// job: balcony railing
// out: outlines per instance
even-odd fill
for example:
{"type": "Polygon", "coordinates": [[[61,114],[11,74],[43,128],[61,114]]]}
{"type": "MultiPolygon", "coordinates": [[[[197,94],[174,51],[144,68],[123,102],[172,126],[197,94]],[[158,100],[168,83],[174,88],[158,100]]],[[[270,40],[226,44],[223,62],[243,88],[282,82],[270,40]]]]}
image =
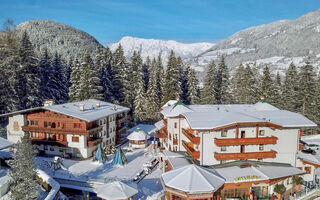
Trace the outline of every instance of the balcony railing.
{"type": "Polygon", "coordinates": [[[182,132],[190,141],[191,142],[194,144],[195,144],[199,145],[200,143],[200,137],[197,137],[193,135],[193,130],[189,129],[188,130],[184,129],[182,129],[182,132]]]}
{"type": "Polygon", "coordinates": [[[182,140],[182,144],[183,146],[191,157],[194,159],[199,159],[200,157],[200,151],[196,151],[191,147],[189,146],[187,142],[183,141],[182,140]]]}
{"type": "Polygon", "coordinates": [[[22,130],[24,131],[37,132],[48,133],[57,134],[55,133],[64,134],[72,134],[83,135],[87,136],[90,134],[92,134],[100,132],[102,129],[102,127],[100,126],[92,128],[87,130],[79,129],[80,130],[74,129],[66,129],[52,128],[46,127],[48,128],[43,127],[31,126],[22,126],[22,130]]]}
{"type": "Polygon", "coordinates": [[[95,146],[101,143],[102,141],[102,139],[100,138],[98,138],[94,140],[88,140],[87,143],[88,148],[94,147],[95,146]]]}
{"type": "Polygon", "coordinates": [[[256,159],[274,158],[275,158],[277,153],[276,151],[272,150],[271,151],[263,152],[253,152],[235,153],[219,153],[215,152],[214,155],[215,159],[218,160],[239,160],[256,159]]]}
{"type": "Polygon", "coordinates": [[[163,128],[159,130],[157,134],[157,137],[160,138],[168,138],[167,130],[164,128],[163,128]]]}
{"type": "Polygon", "coordinates": [[[226,138],[224,139],[220,138],[216,138],[214,139],[214,143],[218,146],[229,146],[246,145],[251,145],[268,144],[276,144],[278,138],[273,136],[269,137],[251,138],[226,138]]]}
{"type": "Polygon", "coordinates": [[[53,140],[45,139],[32,139],[31,137],[31,140],[32,144],[41,145],[41,144],[44,145],[58,146],[62,147],[66,147],[68,146],[68,142],[66,141],[53,140]]]}
{"type": "Polygon", "coordinates": [[[166,128],[167,126],[167,119],[163,119],[163,121],[166,128]]]}

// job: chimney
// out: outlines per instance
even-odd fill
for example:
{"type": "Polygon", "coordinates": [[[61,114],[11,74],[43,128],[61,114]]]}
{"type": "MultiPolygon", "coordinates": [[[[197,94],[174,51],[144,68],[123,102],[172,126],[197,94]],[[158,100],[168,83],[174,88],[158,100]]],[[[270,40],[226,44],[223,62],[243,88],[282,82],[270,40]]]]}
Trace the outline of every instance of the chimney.
{"type": "Polygon", "coordinates": [[[85,109],[84,108],[84,104],[80,104],[79,107],[80,111],[84,111],[85,109]]]}
{"type": "Polygon", "coordinates": [[[260,97],[260,100],[264,100],[265,98],[262,94],[260,97]]]}
{"type": "Polygon", "coordinates": [[[176,96],[176,100],[179,101],[180,99],[180,97],[178,96],[176,96]]]}
{"type": "Polygon", "coordinates": [[[52,106],[54,104],[54,100],[52,99],[46,99],[44,100],[44,104],[45,108],[47,106],[52,106]]]}
{"type": "Polygon", "coordinates": [[[100,106],[100,102],[96,102],[96,107],[99,108],[100,106]]]}

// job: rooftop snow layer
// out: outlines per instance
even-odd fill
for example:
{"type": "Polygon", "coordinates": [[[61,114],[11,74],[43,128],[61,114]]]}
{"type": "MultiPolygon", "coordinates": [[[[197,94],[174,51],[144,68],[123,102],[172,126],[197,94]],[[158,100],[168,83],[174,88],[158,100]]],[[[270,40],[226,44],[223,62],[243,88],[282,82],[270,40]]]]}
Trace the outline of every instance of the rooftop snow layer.
{"type": "Polygon", "coordinates": [[[225,180],[218,174],[211,170],[195,165],[189,165],[176,169],[175,169],[165,173],[161,176],[163,180],[165,185],[186,192],[190,193],[209,192],[213,192],[217,190],[224,184],[225,180]]]}
{"type": "Polygon", "coordinates": [[[133,183],[127,184],[120,181],[116,181],[114,182],[108,183],[101,186],[96,192],[98,197],[105,199],[128,199],[138,193],[137,186],[132,184],[135,184],[133,183]]]}
{"type": "Polygon", "coordinates": [[[129,140],[138,141],[145,140],[147,139],[147,135],[144,131],[139,128],[137,128],[126,138],[129,140]]]}
{"type": "Polygon", "coordinates": [[[44,109],[70,116],[76,118],[81,119],[88,122],[91,122],[108,116],[120,113],[127,112],[130,110],[129,108],[98,100],[92,99],[88,99],[90,100],[84,100],[84,101],[68,103],[49,106],[43,107],[44,109]],[[80,110],[80,106],[84,106],[84,110],[82,111],[80,110]]]}

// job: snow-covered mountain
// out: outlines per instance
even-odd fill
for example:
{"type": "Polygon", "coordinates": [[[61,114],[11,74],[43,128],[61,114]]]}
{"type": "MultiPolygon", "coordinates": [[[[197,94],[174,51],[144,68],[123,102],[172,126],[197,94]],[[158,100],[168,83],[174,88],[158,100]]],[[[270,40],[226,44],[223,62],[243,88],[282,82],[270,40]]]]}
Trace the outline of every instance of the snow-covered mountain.
{"type": "Polygon", "coordinates": [[[150,39],[146,39],[126,36],[122,38],[119,42],[110,44],[108,46],[113,52],[117,48],[120,43],[123,48],[126,58],[130,60],[130,57],[133,53],[134,50],[140,52],[143,59],[144,60],[149,56],[150,59],[157,58],[160,52],[163,59],[164,64],[165,64],[169,55],[171,50],[175,51],[176,56],[180,56],[183,59],[191,58],[196,56],[203,52],[204,52],[213,47],[215,45],[212,43],[208,43],[204,42],[198,43],[181,43],[176,41],[170,40],[166,41],[164,40],[150,39]]]}
{"type": "Polygon", "coordinates": [[[221,55],[225,55],[227,64],[231,69],[237,66],[241,63],[247,63],[251,64],[256,63],[261,68],[267,64],[274,73],[278,71],[283,74],[284,70],[289,66],[291,62],[299,66],[303,65],[308,60],[317,67],[319,68],[320,64],[320,9],[306,14],[294,20],[282,20],[271,23],[253,27],[240,31],[225,39],[220,41],[211,48],[195,57],[187,59],[193,66],[197,66],[198,69],[205,68],[212,59],[217,60],[219,59],[221,55]]]}

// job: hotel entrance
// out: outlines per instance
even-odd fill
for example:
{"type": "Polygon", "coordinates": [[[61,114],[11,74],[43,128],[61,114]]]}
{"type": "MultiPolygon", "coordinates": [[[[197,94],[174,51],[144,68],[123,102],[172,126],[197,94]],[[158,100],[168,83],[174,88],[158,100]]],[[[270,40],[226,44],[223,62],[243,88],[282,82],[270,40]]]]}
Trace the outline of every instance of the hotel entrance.
{"type": "Polygon", "coordinates": [[[254,199],[265,200],[263,199],[267,200],[270,199],[270,196],[268,192],[268,185],[263,185],[261,186],[252,186],[251,190],[253,194],[254,198],[254,199]]]}

